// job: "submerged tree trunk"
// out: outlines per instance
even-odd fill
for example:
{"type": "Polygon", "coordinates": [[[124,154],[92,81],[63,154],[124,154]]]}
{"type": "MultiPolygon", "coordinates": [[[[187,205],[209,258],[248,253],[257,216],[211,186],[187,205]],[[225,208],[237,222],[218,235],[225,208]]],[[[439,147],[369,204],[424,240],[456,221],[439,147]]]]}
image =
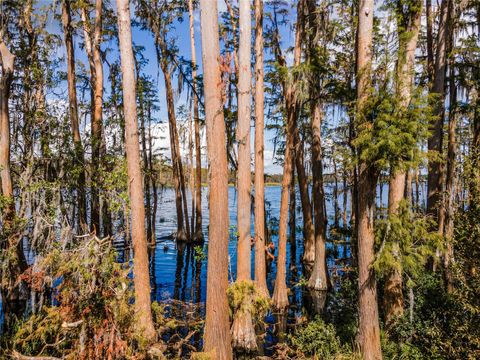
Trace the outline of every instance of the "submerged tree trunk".
{"type": "Polygon", "coordinates": [[[149,264],[147,248],[147,241],[144,227],[145,221],[145,215],[140,158],[135,88],[134,63],[134,57],[132,47],[129,0],[117,0],[119,43],[122,72],[123,95],[125,122],[125,143],[127,159],[127,169],[129,181],[129,190],[131,209],[132,237],[134,252],[134,272],[135,306],[137,314],[138,327],[147,339],[152,340],[156,339],[156,332],[154,328],[151,311],[149,264]]]}
{"type": "Polygon", "coordinates": [[[266,248],[265,213],[265,208],[264,199],[265,195],[264,182],[264,82],[263,53],[264,49],[263,40],[263,0],[255,0],[254,4],[255,10],[255,110],[255,170],[254,185],[255,189],[254,212],[254,227],[255,236],[254,240],[255,250],[255,282],[258,292],[265,297],[269,296],[266,280],[266,260],[265,256],[266,248]]]}
{"type": "MultiPolygon", "coordinates": [[[[237,283],[251,282],[251,166],[250,143],[251,95],[251,25],[250,0],[239,0],[239,28],[240,32],[239,47],[238,109],[237,133],[238,155],[237,188],[238,193],[237,210],[238,241],[237,246],[237,283]]],[[[253,298],[244,294],[243,299],[244,304],[235,312],[232,328],[233,347],[247,351],[252,351],[257,348],[255,331],[251,311],[253,298]]]]}
{"type": "Polygon", "coordinates": [[[221,360],[232,360],[232,352],[229,319],[229,310],[227,297],[228,275],[228,177],[225,128],[221,88],[220,65],[219,61],[220,51],[218,33],[218,20],[217,1],[201,0],[200,5],[201,11],[202,61],[204,72],[205,112],[207,132],[207,139],[209,166],[209,194],[210,216],[207,276],[206,315],[204,338],[204,351],[214,353],[214,358],[221,360]]]}
{"type": "Polygon", "coordinates": [[[195,163],[196,161],[195,170],[195,229],[192,228],[192,235],[195,230],[194,239],[200,241],[203,239],[202,224],[201,185],[202,187],[201,168],[202,168],[201,161],[201,149],[200,128],[199,105],[198,97],[197,76],[196,52],[194,32],[194,17],[193,0],[189,0],[189,11],[190,33],[192,64],[192,84],[194,93],[193,96],[193,114],[194,118],[195,146],[195,163]]]}
{"type": "MultiPolygon", "coordinates": [[[[359,165],[357,203],[358,212],[357,225],[358,253],[359,293],[359,321],[358,338],[361,351],[366,360],[376,360],[382,358],[380,342],[380,334],[376,282],[374,274],[370,268],[374,258],[374,212],[377,172],[373,165],[368,163],[364,160],[360,160],[359,165]]],[[[359,12],[357,36],[357,124],[365,124],[368,120],[363,112],[371,84],[372,41],[374,0],[362,0],[359,4],[359,12]]],[[[361,159],[363,149],[359,148],[358,157],[361,159]]]]}
{"type": "MultiPolygon", "coordinates": [[[[318,78],[315,76],[309,80],[309,87],[311,102],[311,120],[312,142],[311,146],[312,156],[312,176],[313,182],[312,195],[314,207],[314,235],[315,239],[314,244],[314,262],[312,271],[308,281],[308,287],[315,290],[324,291],[328,290],[328,270],[326,264],[326,230],[327,220],[325,208],[325,200],[323,182],[323,172],[321,140],[322,105],[318,97],[321,90],[318,78]]],[[[318,21],[318,17],[316,14],[316,1],[308,1],[309,16],[309,27],[312,31],[309,38],[308,55],[308,61],[314,66],[319,66],[316,51],[317,47],[315,43],[317,37],[318,21]]]]}
{"type": "Polygon", "coordinates": [[[287,232],[289,193],[289,188],[292,177],[292,157],[294,149],[293,141],[294,119],[293,113],[291,112],[287,120],[287,128],[289,128],[286,133],[286,141],[284,159],[284,164],[281,195],[278,241],[277,270],[274,291],[272,298],[273,307],[280,311],[285,311],[288,305],[288,299],[286,281],[286,254],[287,232]]]}
{"type": "Polygon", "coordinates": [[[303,224],[304,245],[303,262],[307,273],[310,273],[315,259],[315,248],[314,227],[312,215],[312,208],[308,191],[308,183],[305,172],[304,161],[304,155],[303,142],[300,137],[298,127],[297,125],[294,130],[295,154],[295,161],[301,202],[302,206],[303,224]]]}
{"type": "MultiPolygon", "coordinates": [[[[278,244],[277,271],[273,296],[272,301],[275,308],[280,311],[285,311],[288,305],[288,300],[286,282],[286,252],[289,192],[291,184],[293,169],[293,162],[295,159],[295,136],[298,106],[295,91],[293,84],[287,84],[286,79],[282,79],[282,84],[285,101],[286,117],[286,139],[282,185],[280,209],[278,244]]],[[[297,11],[297,18],[294,53],[294,65],[298,66],[300,64],[301,44],[301,35],[303,12],[303,0],[298,2],[297,11]]],[[[278,64],[286,68],[287,64],[281,50],[279,42],[279,32],[277,24],[275,24],[275,34],[274,51],[278,64]]]]}
{"type": "Polygon", "coordinates": [[[171,73],[167,59],[164,57],[161,62],[161,66],[164,76],[166,91],[169,125],[171,155],[173,176],[176,198],[177,222],[177,239],[181,241],[190,240],[190,228],[188,218],[186,194],[185,193],[185,182],[182,163],[181,159],[180,148],[177,129],[173,91],[171,80],[171,73]]]}
{"type": "MultiPolygon", "coordinates": [[[[290,182],[289,195],[288,223],[289,235],[290,249],[296,249],[296,197],[295,174],[295,159],[293,153],[292,158],[292,174],[290,182]]],[[[291,267],[297,265],[295,264],[291,264],[291,267]]]]}

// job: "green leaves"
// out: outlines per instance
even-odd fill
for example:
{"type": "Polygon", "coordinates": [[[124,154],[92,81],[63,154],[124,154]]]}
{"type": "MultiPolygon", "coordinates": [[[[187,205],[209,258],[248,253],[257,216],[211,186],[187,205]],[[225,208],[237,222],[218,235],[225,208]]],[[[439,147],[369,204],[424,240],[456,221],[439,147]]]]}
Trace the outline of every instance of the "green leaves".
{"type": "Polygon", "coordinates": [[[413,282],[424,269],[424,266],[429,257],[435,256],[436,249],[442,249],[443,245],[442,238],[436,231],[432,231],[434,220],[424,215],[411,212],[406,201],[402,201],[398,210],[398,214],[390,215],[387,219],[379,221],[376,225],[376,243],[378,250],[375,261],[372,266],[377,274],[382,277],[394,270],[406,273],[413,282]]]}
{"type": "Polygon", "coordinates": [[[429,136],[428,128],[432,117],[430,104],[419,93],[414,96],[408,107],[402,107],[400,98],[390,91],[385,89],[379,90],[372,90],[361,113],[357,112],[356,117],[357,136],[353,143],[359,149],[360,159],[376,167],[380,170],[389,168],[393,170],[412,167],[419,163],[425,156],[419,145],[429,136]]]}

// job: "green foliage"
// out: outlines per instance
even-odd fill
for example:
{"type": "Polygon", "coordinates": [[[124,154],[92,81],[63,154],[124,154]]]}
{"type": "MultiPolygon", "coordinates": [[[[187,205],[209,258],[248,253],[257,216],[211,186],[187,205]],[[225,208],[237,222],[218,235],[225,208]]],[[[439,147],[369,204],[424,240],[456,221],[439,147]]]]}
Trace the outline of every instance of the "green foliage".
{"type": "Polygon", "coordinates": [[[444,280],[440,274],[424,272],[419,277],[415,291],[413,322],[408,319],[408,314],[403,318],[398,320],[394,327],[389,331],[388,339],[384,344],[385,358],[390,359],[477,359],[480,349],[480,332],[478,326],[478,315],[479,307],[474,300],[465,295],[464,290],[459,288],[450,295],[445,291],[444,280]]]}
{"type": "Polygon", "coordinates": [[[116,254],[111,245],[111,239],[90,238],[67,249],[55,248],[38,264],[37,277],[43,276],[43,282],[47,285],[53,286],[54,296],[54,304],[45,306],[37,313],[18,325],[12,340],[13,348],[23,354],[48,356],[61,356],[67,359],[75,359],[85,356],[92,359],[105,358],[110,354],[115,358],[130,358],[137,350],[141,352],[146,343],[135,329],[135,314],[131,300],[133,296],[128,275],[131,269],[116,261],[116,254]]]}
{"type": "Polygon", "coordinates": [[[99,171],[99,176],[102,180],[102,186],[104,191],[100,194],[108,199],[108,204],[110,211],[115,212],[122,211],[126,203],[129,207],[128,184],[128,180],[126,158],[122,157],[109,157],[108,161],[109,163],[108,169],[101,167],[99,171]]]}
{"type": "Polygon", "coordinates": [[[227,292],[231,313],[232,314],[239,312],[250,312],[255,320],[263,318],[270,307],[270,299],[263,296],[257,292],[255,285],[252,281],[238,281],[231,284],[228,289],[227,292]]]}
{"type": "Polygon", "coordinates": [[[379,276],[384,276],[394,270],[402,271],[406,273],[410,280],[409,286],[414,285],[410,283],[424,271],[424,266],[428,258],[435,255],[436,250],[442,248],[442,239],[436,231],[431,231],[433,227],[432,219],[421,214],[411,212],[409,207],[405,201],[402,201],[399,206],[398,213],[391,215],[385,220],[378,221],[377,224],[376,242],[379,249],[376,254],[376,258],[372,266],[379,276]]]}
{"type": "Polygon", "coordinates": [[[382,331],[381,343],[383,356],[385,360],[421,360],[425,358],[421,350],[417,347],[408,341],[404,342],[391,341],[382,331]]]}
{"type": "Polygon", "coordinates": [[[195,246],[194,249],[194,258],[196,261],[200,261],[202,262],[206,260],[207,259],[207,255],[203,247],[201,246],[195,246]]]}
{"type": "Polygon", "coordinates": [[[334,325],[337,333],[342,343],[349,344],[353,344],[357,333],[358,319],[358,311],[357,307],[358,301],[358,285],[355,274],[350,274],[353,276],[347,276],[343,277],[339,286],[335,292],[328,294],[327,303],[326,316],[325,320],[334,325]]]}
{"type": "Polygon", "coordinates": [[[403,107],[400,98],[390,90],[382,88],[376,91],[371,91],[364,106],[363,112],[357,114],[357,136],[353,143],[359,150],[360,159],[380,169],[404,169],[409,166],[415,166],[422,160],[423,156],[419,147],[419,142],[427,138],[429,133],[428,128],[433,119],[431,107],[421,92],[416,93],[407,108],[403,107]]]}
{"type": "Polygon", "coordinates": [[[320,318],[316,318],[314,321],[310,321],[306,326],[296,330],[295,335],[290,335],[289,338],[292,344],[293,348],[298,350],[305,355],[311,356],[315,359],[323,359],[328,360],[337,358],[341,351],[340,341],[336,334],[335,329],[333,325],[324,323],[320,318]]]}

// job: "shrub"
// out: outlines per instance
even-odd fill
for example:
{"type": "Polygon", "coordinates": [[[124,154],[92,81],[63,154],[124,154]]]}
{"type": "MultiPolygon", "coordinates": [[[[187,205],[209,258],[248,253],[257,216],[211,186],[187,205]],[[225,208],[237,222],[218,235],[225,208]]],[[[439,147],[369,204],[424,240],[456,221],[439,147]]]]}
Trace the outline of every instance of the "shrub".
{"type": "Polygon", "coordinates": [[[310,322],[304,327],[302,327],[296,331],[294,335],[290,335],[289,338],[292,344],[292,347],[307,356],[313,356],[314,358],[327,360],[336,358],[341,352],[341,348],[340,341],[335,332],[335,329],[333,325],[324,323],[320,318],[316,318],[315,320],[310,322]]]}

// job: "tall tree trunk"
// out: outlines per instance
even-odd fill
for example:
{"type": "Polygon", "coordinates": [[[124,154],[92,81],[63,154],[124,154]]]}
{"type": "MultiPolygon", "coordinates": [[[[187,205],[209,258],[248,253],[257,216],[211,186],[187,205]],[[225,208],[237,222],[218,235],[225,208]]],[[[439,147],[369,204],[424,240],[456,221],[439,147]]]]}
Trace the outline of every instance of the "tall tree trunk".
{"type": "MultiPolygon", "coordinates": [[[[446,288],[449,293],[453,293],[454,287],[452,270],[453,254],[453,245],[452,243],[454,232],[455,202],[455,178],[457,145],[456,138],[457,116],[457,89],[455,71],[455,64],[454,57],[451,57],[449,61],[449,115],[448,138],[447,163],[446,174],[445,199],[445,233],[446,247],[443,260],[444,266],[446,288]]],[[[454,43],[454,32],[449,35],[449,46],[451,50],[454,43]]],[[[454,18],[455,10],[455,4],[452,4],[452,19],[454,18]]]]}
{"type": "Polygon", "coordinates": [[[15,56],[9,50],[1,38],[0,40],[0,64],[2,72],[0,82],[0,174],[2,195],[6,201],[5,205],[2,212],[2,238],[5,237],[0,243],[0,251],[7,251],[12,253],[8,263],[9,278],[2,282],[1,292],[3,313],[4,313],[5,328],[8,332],[15,316],[21,316],[25,308],[25,304],[21,302],[17,303],[20,298],[18,291],[18,284],[20,274],[27,269],[27,263],[24,255],[22,237],[17,235],[15,229],[15,200],[13,194],[13,188],[10,164],[10,131],[9,108],[9,99],[13,80],[15,56]]]}
{"type": "Polygon", "coordinates": [[[186,204],[185,183],[181,158],[176,119],[172,85],[171,80],[171,74],[166,57],[161,62],[162,71],[164,74],[167,102],[170,136],[170,140],[172,167],[176,198],[177,222],[177,239],[182,241],[191,239],[190,238],[188,215],[186,204]]]}
{"type": "MultiPolygon", "coordinates": [[[[309,87],[311,102],[311,120],[312,142],[311,146],[312,152],[312,175],[313,183],[312,194],[314,206],[314,235],[315,239],[314,244],[314,262],[312,271],[308,281],[308,287],[315,290],[324,291],[328,290],[328,270],[326,264],[326,230],[327,220],[325,208],[325,200],[323,182],[323,170],[321,140],[322,105],[317,95],[321,92],[319,79],[315,76],[309,80],[309,87]]],[[[312,29],[310,34],[307,54],[308,60],[314,67],[317,66],[318,57],[316,53],[317,45],[315,42],[318,38],[317,30],[319,25],[316,9],[316,1],[308,0],[309,17],[309,28],[312,29]]]]}
{"type": "Polygon", "coordinates": [[[84,151],[81,139],[79,124],[78,109],[76,89],[75,64],[75,57],[73,41],[73,30],[71,22],[71,11],[70,0],[62,0],[62,21],[64,33],[64,39],[66,48],[67,64],[67,76],[69,103],[69,112],[75,151],[75,166],[78,168],[77,189],[76,188],[78,203],[78,219],[81,229],[84,231],[87,223],[86,218],[85,176],[83,168],[84,164],[84,151]]]}
{"type": "MultiPolygon", "coordinates": [[[[151,204],[150,181],[151,176],[148,170],[149,165],[148,161],[147,142],[145,124],[145,116],[144,105],[143,88],[138,90],[138,78],[137,81],[137,87],[138,101],[140,109],[139,113],[140,117],[140,121],[141,125],[140,130],[142,149],[143,176],[144,191],[145,197],[145,211],[147,230],[146,234],[147,238],[147,243],[152,244],[154,243],[154,234],[152,228],[151,204]]],[[[137,77],[140,71],[137,68],[137,77]]]]}
{"type": "Polygon", "coordinates": [[[9,50],[0,38],[0,51],[2,74],[2,78],[0,82],[0,107],[1,105],[0,113],[1,119],[0,126],[0,168],[2,191],[2,195],[10,201],[3,209],[3,222],[5,227],[10,226],[15,216],[15,205],[13,197],[13,189],[10,166],[10,131],[9,108],[9,100],[11,89],[11,85],[13,81],[14,65],[15,56],[9,50]]]}
{"type": "MultiPolygon", "coordinates": [[[[251,16],[249,0],[239,0],[239,65],[238,92],[238,113],[237,128],[238,160],[237,183],[238,198],[237,203],[237,225],[238,229],[237,258],[237,283],[251,282],[251,166],[250,143],[251,95],[251,16]]],[[[255,330],[253,324],[251,311],[253,298],[244,295],[243,304],[235,313],[232,328],[232,338],[234,347],[251,352],[257,348],[255,330]]]]}
{"type": "Polygon", "coordinates": [[[189,10],[190,32],[191,51],[192,61],[192,84],[194,92],[193,99],[194,130],[195,132],[195,157],[196,161],[195,170],[195,230],[192,228],[192,234],[194,230],[195,234],[194,239],[199,240],[203,240],[202,223],[201,187],[202,185],[201,168],[202,170],[201,159],[201,150],[200,127],[199,106],[197,80],[196,50],[194,32],[194,17],[193,0],[189,0],[189,10]]]}
{"type": "MultiPolygon", "coordinates": [[[[295,158],[293,153],[292,155],[292,172],[289,191],[288,227],[289,231],[289,237],[290,249],[296,248],[296,197],[295,174],[295,158]]],[[[296,264],[290,264],[291,267],[296,266],[296,264]]]]}
{"type": "MultiPolygon", "coordinates": [[[[287,84],[286,79],[282,79],[282,83],[285,100],[285,108],[287,116],[286,127],[286,139],[282,185],[280,209],[278,244],[277,271],[274,291],[272,299],[274,307],[280,311],[284,311],[288,305],[288,300],[286,282],[286,252],[287,230],[288,215],[289,189],[292,177],[293,167],[292,161],[296,155],[294,142],[295,138],[298,105],[293,84],[287,84]]],[[[299,0],[297,7],[297,18],[294,53],[294,66],[300,65],[302,23],[303,13],[303,0],[299,0]]],[[[279,65],[285,67],[287,65],[279,44],[279,32],[277,24],[275,24],[275,35],[274,52],[279,65]]]]}
{"type": "Polygon", "coordinates": [[[99,189],[100,186],[98,177],[101,159],[103,136],[102,109],[103,105],[103,69],[100,48],[102,37],[102,0],[96,0],[94,30],[93,36],[89,17],[86,8],[86,3],[81,8],[81,14],[84,30],[84,35],[85,47],[90,67],[91,81],[92,106],[91,123],[92,168],[91,179],[91,194],[90,215],[91,229],[100,235],[100,212],[99,189]]]}
{"type": "Polygon", "coordinates": [[[232,353],[227,294],[228,280],[228,239],[229,235],[228,210],[228,176],[227,157],[225,145],[226,141],[221,88],[220,65],[219,59],[220,55],[218,32],[218,18],[217,1],[201,0],[200,5],[201,11],[202,61],[204,72],[205,112],[207,132],[207,140],[209,164],[209,190],[210,220],[209,235],[207,277],[206,314],[204,344],[205,351],[214,353],[214,358],[221,360],[227,360],[232,359],[232,353]]]}
{"type": "MultiPolygon", "coordinates": [[[[422,8],[422,0],[418,0],[409,6],[407,11],[403,9],[398,10],[397,18],[402,19],[403,23],[397,24],[398,30],[399,43],[397,69],[397,92],[400,99],[400,105],[403,112],[407,112],[411,101],[412,88],[414,79],[414,71],[415,53],[417,46],[422,8]],[[408,11],[408,15],[403,13],[408,11]]],[[[385,316],[387,326],[391,325],[396,317],[403,315],[402,273],[401,269],[394,269],[387,277],[385,283],[384,297],[385,305],[385,316]]],[[[389,183],[388,212],[389,217],[397,214],[400,202],[404,197],[406,185],[406,171],[401,164],[399,166],[392,168],[389,183]]],[[[400,257],[400,248],[397,242],[395,256],[400,257]]]]}
{"type": "MultiPolygon", "coordinates": [[[[385,319],[387,327],[391,325],[395,319],[403,314],[402,274],[401,269],[394,269],[386,277],[384,288],[384,297],[385,319]]],[[[399,203],[404,197],[406,173],[402,170],[398,170],[390,175],[388,201],[388,215],[393,216],[398,213],[399,203]]],[[[394,254],[397,258],[401,256],[398,241],[395,245],[395,250],[394,254]]]]}
{"type": "MultiPolygon", "coordinates": [[[[376,280],[370,268],[374,258],[374,208],[377,173],[373,165],[360,160],[359,164],[357,204],[358,211],[357,226],[358,252],[359,294],[359,322],[358,339],[363,356],[367,360],[376,360],[382,358],[379,323],[376,280]]],[[[361,0],[359,4],[359,11],[357,35],[357,112],[358,116],[357,123],[362,124],[368,121],[363,113],[371,84],[372,38],[373,28],[374,0],[361,0]]],[[[361,159],[362,148],[357,156],[361,159]]]]}
{"type": "Polygon", "coordinates": [[[153,340],[157,337],[153,324],[151,312],[150,287],[150,281],[148,261],[147,242],[145,231],[145,213],[143,196],[140,153],[139,145],[135,87],[134,62],[132,43],[129,0],[117,0],[118,22],[118,33],[122,73],[123,95],[125,122],[125,141],[127,160],[127,169],[129,181],[129,191],[131,208],[132,235],[134,254],[134,272],[135,306],[137,314],[138,328],[142,330],[143,334],[147,339],[153,340]]]}
{"type": "Polygon", "coordinates": [[[152,189],[153,203],[152,207],[151,218],[152,233],[151,246],[155,246],[156,242],[156,216],[158,204],[158,196],[157,189],[155,172],[153,162],[153,138],[151,132],[151,110],[150,106],[147,107],[148,125],[148,159],[149,179],[150,183],[151,181],[152,189]]]}
{"type": "MultiPolygon", "coordinates": [[[[304,147],[302,139],[300,138],[298,126],[295,126],[294,132],[295,152],[295,161],[301,202],[302,206],[303,224],[304,245],[303,262],[307,273],[310,273],[315,259],[315,248],[314,227],[312,215],[312,208],[309,195],[307,178],[305,173],[304,158],[304,147]]],[[[298,104],[294,106],[298,108],[298,104]]],[[[298,119],[298,112],[296,117],[298,119]]]]}
{"type": "Polygon", "coordinates": [[[278,241],[277,270],[274,291],[272,298],[273,306],[280,311],[285,311],[288,305],[288,299],[286,281],[286,254],[287,232],[288,211],[289,199],[289,190],[293,169],[292,158],[294,149],[293,140],[293,135],[295,118],[293,112],[290,112],[287,122],[286,141],[284,159],[284,164],[281,195],[278,241]]]}
{"type": "Polygon", "coordinates": [[[325,209],[325,201],[323,183],[323,169],[322,160],[321,137],[321,121],[322,116],[321,105],[318,101],[314,101],[312,105],[312,166],[314,211],[315,221],[315,258],[311,275],[308,282],[308,286],[314,290],[325,291],[328,289],[328,270],[326,264],[326,229],[327,221],[325,209]]]}
{"type": "Polygon", "coordinates": [[[266,243],[265,220],[265,210],[264,199],[265,195],[264,182],[264,80],[263,53],[264,49],[263,40],[263,0],[255,0],[254,4],[255,10],[255,109],[255,171],[254,184],[255,188],[254,215],[255,221],[254,225],[255,229],[255,280],[257,291],[265,297],[269,296],[266,280],[266,263],[265,259],[266,243]]]}
{"type": "MultiPolygon", "coordinates": [[[[433,70],[433,83],[430,93],[436,96],[433,108],[433,114],[436,118],[431,127],[431,135],[428,140],[428,150],[436,152],[440,157],[442,153],[443,133],[443,128],[445,108],[445,85],[447,52],[447,43],[450,30],[449,21],[450,0],[442,0],[439,16],[439,22],[436,46],[435,59],[433,70]]],[[[427,206],[427,214],[431,215],[441,223],[443,221],[439,217],[439,209],[442,190],[442,183],[441,179],[442,167],[442,163],[438,158],[429,160],[428,183],[427,206]]],[[[444,227],[439,224],[439,229],[444,227]]]]}

